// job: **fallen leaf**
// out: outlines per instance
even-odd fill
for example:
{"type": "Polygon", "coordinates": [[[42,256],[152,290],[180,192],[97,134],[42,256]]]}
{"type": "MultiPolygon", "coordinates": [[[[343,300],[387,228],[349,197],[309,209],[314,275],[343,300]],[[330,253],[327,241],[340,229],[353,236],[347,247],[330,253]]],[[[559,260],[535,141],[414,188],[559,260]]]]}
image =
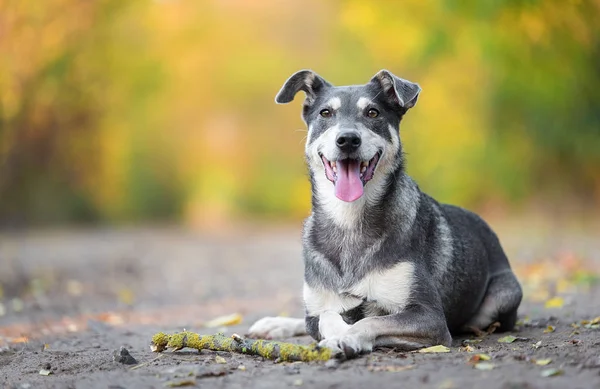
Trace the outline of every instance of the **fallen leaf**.
{"type": "Polygon", "coordinates": [[[536,343],[531,346],[536,349],[540,347],[541,347],[542,343],[542,341],[540,341],[536,342],[536,343]]]}
{"type": "Polygon", "coordinates": [[[225,364],[228,362],[225,360],[226,359],[218,355],[216,356],[215,357],[215,362],[221,364],[225,364]]]}
{"type": "Polygon", "coordinates": [[[210,328],[226,326],[231,326],[239,324],[242,322],[243,318],[239,313],[235,313],[225,316],[221,316],[204,323],[204,327],[210,328]]]}
{"type": "Polygon", "coordinates": [[[545,308],[549,309],[558,308],[562,308],[564,304],[564,299],[561,297],[554,297],[546,301],[545,306],[545,308]]]}
{"type": "Polygon", "coordinates": [[[296,379],[293,383],[294,386],[301,386],[303,383],[304,382],[300,379],[296,379]]]}
{"type": "Polygon", "coordinates": [[[45,369],[41,369],[39,372],[40,375],[47,376],[53,373],[51,372],[53,371],[45,369]]]}
{"type": "Polygon", "coordinates": [[[478,354],[474,355],[470,358],[470,362],[472,362],[487,361],[491,359],[491,358],[489,355],[485,354],[478,354]]]}
{"type": "Polygon", "coordinates": [[[192,386],[196,386],[196,382],[195,381],[190,379],[186,379],[186,380],[175,381],[171,381],[166,383],[166,386],[171,387],[177,387],[192,386]]]}
{"type": "Polygon", "coordinates": [[[590,321],[590,324],[594,325],[595,324],[600,324],[600,316],[596,317],[590,321]]]}
{"type": "Polygon", "coordinates": [[[551,333],[555,331],[555,327],[551,325],[548,325],[546,329],[544,329],[543,333],[551,333]]]}
{"type": "Polygon", "coordinates": [[[476,369],[486,371],[494,369],[495,366],[491,363],[487,362],[481,362],[474,365],[474,366],[476,369]]]}
{"type": "Polygon", "coordinates": [[[551,363],[552,361],[552,359],[537,359],[539,360],[535,360],[535,364],[541,366],[545,366],[551,363]]]}
{"type": "Polygon", "coordinates": [[[564,372],[563,370],[555,368],[550,368],[552,369],[548,369],[542,370],[543,371],[539,374],[543,377],[550,377],[562,375],[564,372]]]}
{"type": "Polygon", "coordinates": [[[418,350],[419,353],[446,353],[451,351],[448,347],[441,345],[437,345],[435,346],[429,347],[421,349],[418,350]]]}
{"type": "Polygon", "coordinates": [[[243,365],[239,365],[237,369],[241,371],[246,371],[246,367],[243,365]]]}
{"type": "Polygon", "coordinates": [[[120,288],[118,292],[118,300],[119,302],[129,306],[133,305],[135,301],[135,295],[134,293],[131,289],[127,288],[120,288]]]}
{"type": "Polygon", "coordinates": [[[518,339],[517,337],[510,335],[508,335],[498,339],[499,344],[500,343],[512,343],[518,339]]]}
{"type": "Polygon", "coordinates": [[[463,351],[468,352],[474,352],[474,348],[469,345],[467,345],[463,347],[463,351]]]}

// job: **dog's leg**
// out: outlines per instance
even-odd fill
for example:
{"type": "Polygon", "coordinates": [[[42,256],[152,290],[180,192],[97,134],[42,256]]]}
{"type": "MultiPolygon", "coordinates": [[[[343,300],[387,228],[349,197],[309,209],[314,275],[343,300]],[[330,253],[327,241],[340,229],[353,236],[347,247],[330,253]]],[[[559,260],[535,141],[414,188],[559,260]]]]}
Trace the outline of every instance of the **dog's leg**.
{"type": "Polygon", "coordinates": [[[424,306],[412,306],[401,313],[391,315],[367,317],[355,323],[344,332],[336,334],[332,337],[323,339],[319,344],[324,347],[328,347],[338,352],[342,352],[348,357],[352,357],[358,354],[372,351],[375,346],[400,348],[406,351],[439,344],[450,346],[451,338],[443,313],[424,306]]]}
{"type": "Polygon", "coordinates": [[[483,301],[478,311],[468,323],[463,327],[463,331],[471,333],[474,329],[483,330],[495,322],[499,322],[498,331],[508,331],[513,329],[517,319],[517,310],[522,298],[522,290],[514,274],[509,269],[505,271],[492,276],[483,301]]]}
{"type": "Polygon", "coordinates": [[[254,338],[273,339],[290,338],[288,337],[306,335],[306,331],[305,320],[300,318],[278,317],[265,317],[254,323],[250,328],[247,335],[254,338]]]}

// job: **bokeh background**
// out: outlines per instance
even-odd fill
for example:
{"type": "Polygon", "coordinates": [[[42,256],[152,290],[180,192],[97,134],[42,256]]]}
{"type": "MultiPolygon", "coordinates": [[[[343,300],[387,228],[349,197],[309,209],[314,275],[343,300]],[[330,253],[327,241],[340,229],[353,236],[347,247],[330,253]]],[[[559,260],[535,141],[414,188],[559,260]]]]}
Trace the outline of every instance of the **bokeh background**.
{"type": "MultiPolygon", "coordinates": [[[[401,1],[319,0],[0,0],[0,351],[38,338],[47,345],[67,333],[76,338],[106,326],[127,328],[141,342],[141,326],[162,326],[167,331],[184,328],[205,332],[215,317],[236,313],[235,320],[247,329],[254,320],[267,315],[302,315],[301,221],[310,211],[310,190],[303,156],[306,130],[300,116],[303,93],[289,105],[277,106],[273,99],[287,77],[299,69],[311,68],[336,85],[366,83],[382,67],[421,85],[423,90],[416,107],[406,114],[401,130],[410,173],[425,191],[439,200],[462,205],[483,215],[496,231],[525,292],[520,323],[536,323],[536,318],[558,317],[563,324],[582,319],[598,324],[600,279],[600,0],[405,0],[401,1]]],[[[38,372],[16,361],[14,371],[38,372]]]]}
{"type": "Polygon", "coordinates": [[[600,201],[600,0],[518,0],[494,1],[420,0],[369,2],[359,0],[335,1],[221,0],[217,1],[143,0],[4,0],[0,2],[0,225],[9,226],[167,222],[193,226],[214,226],[236,219],[297,221],[309,213],[309,188],[303,160],[304,126],[300,118],[301,97],[288,106],[276,106],[272,99],[286,78],[300,68],[311,68],[336,85],[365,83],[382,67],[423,86],[420,102],[407,116],[400,131],[408,154],[408,171],[424,189],[439,199],[484,212],[519,214],[525,209],[543,209],[548,213],[563,212],[572,218],[590,216],[600,201]]]}

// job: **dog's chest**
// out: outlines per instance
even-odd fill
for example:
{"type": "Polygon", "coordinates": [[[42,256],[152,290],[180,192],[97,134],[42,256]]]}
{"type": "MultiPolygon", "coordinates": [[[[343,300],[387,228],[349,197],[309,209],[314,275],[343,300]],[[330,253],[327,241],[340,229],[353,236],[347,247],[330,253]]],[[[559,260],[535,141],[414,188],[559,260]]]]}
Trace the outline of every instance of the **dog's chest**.
{"type": "MultiPolygon", "coordinates": [[[[387,269],[375,271],[369,273],[349,287],[336,290],[317,288],[312,288],[305,283],[304,290],[304,300],[307,313],[312,316],[317,316],[326,311],[333,311],[339,313],[343,313],[358,307],[366,302],[370,310],[385,311],[391,314],[400,312],[404,309],[408,302],[413,283],[414,269],[413,264],[409,262],[401,262],[387,269]]],[[[368,316],[370,312],[363,312],[368,316]]]]}

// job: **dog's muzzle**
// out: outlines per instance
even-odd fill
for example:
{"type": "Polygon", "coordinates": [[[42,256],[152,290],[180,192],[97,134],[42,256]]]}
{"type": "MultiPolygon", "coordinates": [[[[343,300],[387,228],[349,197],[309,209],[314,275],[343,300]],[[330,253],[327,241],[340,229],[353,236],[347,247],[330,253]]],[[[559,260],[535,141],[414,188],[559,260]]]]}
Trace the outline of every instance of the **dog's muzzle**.
{"type": "MultiPolygon", "coordinates": [[[[350,202],[357,200],[363,195],[366,183],[372,179],[381,155],[381,151],[378,151],[372,159],[365,161],[348,158],[329,161],[325,156],[321,155],[325,170],[326,177],[334,184],[336,197],[343,201],[350,202]]],[[[347,140],[347,142],[352,142],[352,140],[347,140]]]]}

